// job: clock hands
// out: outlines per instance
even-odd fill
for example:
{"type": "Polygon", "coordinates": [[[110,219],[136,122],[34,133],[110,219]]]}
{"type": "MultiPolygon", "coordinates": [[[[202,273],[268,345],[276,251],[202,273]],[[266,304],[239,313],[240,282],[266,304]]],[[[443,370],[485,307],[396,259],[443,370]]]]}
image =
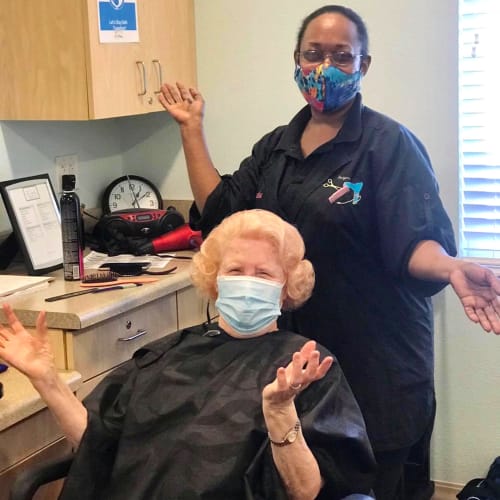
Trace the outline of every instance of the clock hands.
{"type": "Polygon", "coordinates": [[[141,201],[142,199],[150,194],[150,191],[146,191],[143,195],[139,197],[137,201],[141,201]]]}
{"type": "Polygon", "coordinates": [[[133,188],[133,186],[130,180],[129,175],[126,175],[127,180],[129,185],[129,188],[132,193],[133,197],[132,205],[134,205],[134,202],[137,206],[137,208],[140,208],[139,202],[137,198],[137,196],[133,188]]]}

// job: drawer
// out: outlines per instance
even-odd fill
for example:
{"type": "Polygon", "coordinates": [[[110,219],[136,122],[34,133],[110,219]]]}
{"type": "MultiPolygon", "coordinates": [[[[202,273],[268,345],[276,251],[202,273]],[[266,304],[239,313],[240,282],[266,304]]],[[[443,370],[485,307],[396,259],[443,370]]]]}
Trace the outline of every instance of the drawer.
{"type": "Polygon", "coordinates": [[[113,372],[116,367],[113,368],[97,376],[87,380],[80,386],[76,392],[76,395],[79,400],[85,399],[102,380],[108,375],[113,372]]]}
{"type": "Polygon", "coordinates": [[[49,410],[46,408],[0,432],[0,472],[6,469],[17,462],[45,447],[61,438],[62,433],[49,410]]]}
{"type": "MultiPolygon", "coordinates": [[[[10,489],[16,477],[26,469],[48,461],[54,460],[66,455],[71,452],[71,447],[66,440],[62,438],[39,451],[4,471],[0,473],[0,500],[7,500],[10,489]]],[[[57,500],[63,484],[63,479],[43,486],[38,490],[33,498],[35,500],[57,500]]]]}
{"type": "Polygon", "coordinates": [[[131,358],[132,354],[140,347],[152,341],[177,330],[176,294],[172,294],[120,315],[89,328],[70,332],[66,332],[66,353],[68,366],[82,374],[82,380],[85,381],[110,369],[131,358]]]}
{"type": "MultiPolygon", "coordinates": [[[[188,287],[181,290],[177,291],[178,323],[178,330],[200,324],[207,321],[207,310],[208,300],[202,297],[194,287],[188,287]]],[[[216,311],[212,301],[210,303],[209,311],[211,319],[216,316],[216,311]]]]}

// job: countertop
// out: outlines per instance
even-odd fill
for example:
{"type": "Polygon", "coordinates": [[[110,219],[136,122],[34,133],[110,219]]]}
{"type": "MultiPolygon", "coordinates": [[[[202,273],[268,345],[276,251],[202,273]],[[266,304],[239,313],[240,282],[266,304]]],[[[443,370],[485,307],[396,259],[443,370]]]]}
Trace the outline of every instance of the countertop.
{"type": "MultiPolygon", "coordinates": [[[[62,269],[49,274],[55,278],[47,287],[30,292],[10,296],[2,300],[9,303],[24,326],[33,328],[36,324],[36,318],[41,310],[46,310],[48,327],[54,329],[76,330],[88,327],[175,292],[191,285],[190,272],[190,260],[173,259],[168,267],[178,266],[172,274],[157,276],[158,281],[144,284],[138,287],[79,296],[54,302],[46,302],[44,298],[83,289],[78,281],[72,282],[64,280],[62,269]]],[[[37,412],[46,406],[27,378],[10,366],[7,371],[0,374],[0,381],[4,386],[4,397],[0,399],[0,431],[5,429],[37,412]]],[[[79,388],[81,381],[81,375],[74,371],[60,371],[61,376],[73,391],[79,388]]],[[[193,256],[193,251],[176,252],[177,256],[193,256]]],[[[5,315],[0,307],[0,323],[5,323],[5,315]]],[[[9,274],[22,274],[17,271],[9,274]]]]}
{"type": "MultiPolygon", "coordinates": [[[[37,392],[26,377],[10,366],[6,371],[0,374],[0,381],[3,385],[4,389],[4,396],[0,400],[0,432],[20,421],[45,408],[46,406],[37,392]]],[[[75,392],[80,385],[81,379],[81,375],[75,371],[61,371],[60,376],[69,386],[75,392]]]]}
{"type": "MultiPolygon", "coordinates": [[[[190,266],[190,260],[183,260],[174,258],[168,267],[177,266],[176,271],[171,274],[157,276],[158,281],[144,284],[138,287],[93,294],[89,294],[52,302],[46,302],[44,298],[79,290],[83,290],[79,281],[64,281],[62,268],[47,275],[56,278],[46,287],[35,291],[7,297],[2,300],[9,303],[24,326],[29,327],[35,327],[38,314],[42,310],[46,310],[48,327],[55,329],[77,330],[91,326],[156,299],[190,286],[191,282],[189,270],[190,266]]],[[[192,256],[194,251],[177,251],[176,256],[192,256]]],[[[5,315],[0,307],[0,323],[5,323],[5,315]]]]}

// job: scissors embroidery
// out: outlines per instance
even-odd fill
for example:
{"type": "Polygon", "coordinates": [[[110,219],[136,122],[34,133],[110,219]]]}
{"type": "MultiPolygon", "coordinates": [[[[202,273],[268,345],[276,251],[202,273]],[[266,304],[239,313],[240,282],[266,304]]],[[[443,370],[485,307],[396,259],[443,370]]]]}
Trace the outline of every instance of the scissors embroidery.
{"type": "Polygon", "coordinates": [[[336,189],[341,189],[339,188],[341,187],[334,184],[333,185],[333,181],[330,177],[323,185],[323,187],[330,187],[336,189]]]}
{"type": "Polygon", "coordinates": [[[323,187],[330,187],[336,190],[328,197],[328,201],[332,204],[336,202],[342,204],[351,203],[355,206],[361,199],[360,193],[363,186],[363,182],[353,183],[346,180],[341,187],[334,184],[332,179],[329,178],[323,185],[323,187]],[[336,200],[340,200],[339,199],[352,190],[353,194],[352,199],[342,202],[336,200]]]}

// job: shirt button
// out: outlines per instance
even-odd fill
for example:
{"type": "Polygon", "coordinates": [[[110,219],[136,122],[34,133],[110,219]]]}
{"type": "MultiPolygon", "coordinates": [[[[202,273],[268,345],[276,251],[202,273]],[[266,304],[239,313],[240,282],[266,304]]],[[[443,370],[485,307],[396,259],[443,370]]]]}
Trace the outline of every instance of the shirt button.
{"type": "Polygon", "coordinates": [[[430,200],[431,196],[429,193],[424,193],[424,200],[430,200]]]}

